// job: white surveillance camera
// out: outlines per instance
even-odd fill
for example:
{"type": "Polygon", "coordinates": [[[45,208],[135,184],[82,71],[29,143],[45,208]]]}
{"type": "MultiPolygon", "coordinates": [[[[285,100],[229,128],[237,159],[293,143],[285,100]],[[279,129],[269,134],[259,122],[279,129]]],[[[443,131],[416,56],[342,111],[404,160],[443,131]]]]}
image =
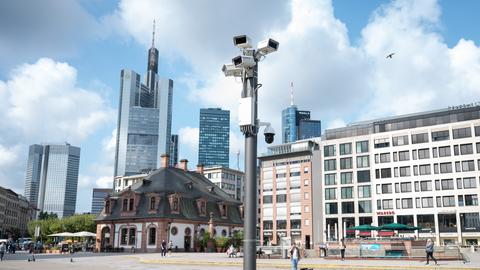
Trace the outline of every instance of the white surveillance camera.
{"type": "Polygon", "coordinates": [[[257,46],[257,51],[261,52],[264,56],[265,55],[278,50],[279,44],[280,43],[270,38],[259,42],[257,46]]]}
{"type": "Polygon", "coordinates": [[[252,47],[250,38],[248,36],[244,35],[234,36],[233,39],[234,45],[238,47],[243,49],[250,48],[252,47]]]}
{"type": "Polygon", "coordinates": [[[229,76],[240,77],[242,76],[242,69],[237,67],[234,66],[236,65],[230,64],[224,64],[222,68],[222,72],[223,72],[225,76],[229,76]]]}
{"type": "Polygon", "coordinates": [[[241,55],[232,59],[232,62],[235,67],[240,68],[246,68],[255,66],[256,63],[254,57],[252,56],[245,56],[241,55]]]}
{"type": "Polygon", "coordinates": [[[264,130],[265,141],[267,144],[271,144],[274,140],[275,132],[273,128],[269,125],[267,125],[267,126],[264,130]]]}

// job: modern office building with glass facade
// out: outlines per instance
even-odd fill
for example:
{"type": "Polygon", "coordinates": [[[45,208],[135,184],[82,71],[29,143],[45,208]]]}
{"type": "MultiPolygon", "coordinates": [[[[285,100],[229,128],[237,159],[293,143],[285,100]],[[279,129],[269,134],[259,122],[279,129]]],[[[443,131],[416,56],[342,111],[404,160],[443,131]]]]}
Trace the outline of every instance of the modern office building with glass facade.
{"type": "Polygon", "coordinates": [[[108,195],[113,192],[113,189],[109,188],[94,188],[92,192],[92,199],[91,214],[99,215],[102,210],[104,206],[104,202],[108,195]]]}
{"type": "Polygon", "coordinates": [[[322,136],[321,135],[321,122],[322,121],[318,120],[303,119],[299,121],[298,130],[298,139],[301,140],[313,138],[322,136]]]}
{"type": "Polygon", "coordinates": [[[117,135],[114,172],[114,176],[119,176],[136,174],[145,169],[155,169],[160,167],[160,155],[170,153],[172,110],[173,80],[169,79],[160,78],[157,73],[158,69],[158,51],[153,45],[149,50],[147,73],[143,84],[140,75],[131,70],[125,69],[121,71],[120,92],[119,106],[117,128],[117,135]]]}
{"type": "Polygon", "coordinates": [[[80,155],[80,148],[66,144],[55,144],[33,145],[30,146],[27,168],[25,186],[25,194],[27,198],[39,211],[56,213],[59,218],[72,215],[75,213],[80,155]]]}
{"type": "Polygon", "coordinates": [[[170,150],[170,164],[175,167],[178,163],[178,152],[179,142],[179,138],[177,134],[173,134],[171,135],[170,150]]]}
{"type": "Polygon", "coordinates": [[[199,142],[198,163],[206,166],[218,166],[229,167],[229,146],[230,124],[230,112],[227,110],[223,110],[220,108],[208,108],[200,110],[199,137],[199,142]]]}
{"type": "Polygon", "coordinates": [[[321,120],[310,120],[310,111],[306,111],[298,110],[296,105],[291,105],[282,111],[282,143],[287,143],[294,142],[298,140],[301,140],[313,138],[321,136],[321,120]]]}
{"type": "Polygon", "coordinates": [[[322,138],[322,194],[323,206],[322,229],[328,241],[338,241],[341,237],[371,236],[388,236],[394,232],[360,232],[347,229],[352,226],[371,224],[377,226],[394,222],[421,227],[419,231],[397,232],[400,234],[414,236],[421,239],[432,238],[438,244],[456,243],[461,244],[478,243],[480,239],[480,207],[478,203],[480,168],[480,107],[470,105],[422,113],[399,116],[351,124],[346,127],[326,130],[322,138]]]}

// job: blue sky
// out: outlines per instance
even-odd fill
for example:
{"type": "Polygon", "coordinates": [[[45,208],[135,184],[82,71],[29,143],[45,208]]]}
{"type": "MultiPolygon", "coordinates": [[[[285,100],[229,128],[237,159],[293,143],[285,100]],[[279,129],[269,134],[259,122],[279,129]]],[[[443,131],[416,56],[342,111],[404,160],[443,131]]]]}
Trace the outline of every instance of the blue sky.
{"type": "MultiPolygon", "coordinates": [[[[29,144],[68,141],[82,148],[77,213],[90,211],[91,189],[97,186],[110,186],[113,170],[114,131],[116,124],[120,70],[126,67],[144,75],[153,17],[157,20],[156,44],[160,52],[159,75],[174,79],[173,133],[180,134],[180,157],[189,159],[192,169],[197,163],[197,153],[199,108],[220,107],[231,110],[231,167],[236,165],[235,151],[240,150],[243,159],[243,141],[236,125],[237,103],[241,86],[230,78],[222,78],[221,65],[230,61],[239,52],[231,44],[231,36],[247,33],[255,41],[274,36],[280,43],[280,50],[261,63],[260,80],[264,86],[260,95],[260,116],[263,121],[270,121],[279,134],[281,110],[289,103],[290,81],[295,83],[295,101],[299,108],[312,111],[312,118],[321,120],[324,128],[337,127],[353,121],[440,108],[480,100],[480,29],[480,20],[475,11],[480,10],[480,1],[470,0],[380,1],[321,0],[261,1],[253,11],[232,1],[165,1],[142,0],[103,1],[99,0],[65,1],[50,0],[39,2],[6,0],[0,2],[0,119],[0,184],[23,194],[26,158],[29,144]],[[386,61],[385,54],[396,51],[394,59],[386,61]]],[[[258,152],[264,151],[267,147],[262,143],[258,152]]]]}

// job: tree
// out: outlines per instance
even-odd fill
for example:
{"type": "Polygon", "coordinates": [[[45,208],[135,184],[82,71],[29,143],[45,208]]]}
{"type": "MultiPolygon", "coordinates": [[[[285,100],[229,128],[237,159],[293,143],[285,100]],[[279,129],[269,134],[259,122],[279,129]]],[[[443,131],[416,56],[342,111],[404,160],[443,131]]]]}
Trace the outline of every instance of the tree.
{"type": "Polygon", "coordinates": [[[35,220],[28,223],[28,231],[30,235],[34,235],[36,226],[40,226],[40,238],[45,239],[48,235],[67,231],[70,232],[75,232],[86,231],[96,233],[95,215],[76,215],[60,219],[56,218],[56,215],[52,213],[50,214],[44,212],[42,216],[44,219],[35,220]]]}
{"type": "Polygon", "coordinates": [[[41,220],[54,219],[58,219],[58,215],[57,214],[52,212],[48,213],[49,212],[43,212],[43,211],[39,213],[38,219],[41,220]]]}

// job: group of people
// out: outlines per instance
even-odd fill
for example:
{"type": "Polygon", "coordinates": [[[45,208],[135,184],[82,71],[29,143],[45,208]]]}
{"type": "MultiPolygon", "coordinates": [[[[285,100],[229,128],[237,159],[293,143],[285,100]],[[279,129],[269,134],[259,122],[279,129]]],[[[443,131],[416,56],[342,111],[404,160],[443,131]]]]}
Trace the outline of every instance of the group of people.
{"type": "Polygon", "coordinates": [[[6,253],[8,253],[15,254],[16,250],[16,244],[13,242],[1,242],[0,245],[0,261],[2,261],[6,253]]]}
{"type": "Polygon", "coordinates": [[[170,240],[167,245],[166,240],[162,240],[161,247],[161,255],[162,257],[166,256],[168,250],[168,254],[170,255],[172,251],[173,247],[173,242],[170,240]]]}

